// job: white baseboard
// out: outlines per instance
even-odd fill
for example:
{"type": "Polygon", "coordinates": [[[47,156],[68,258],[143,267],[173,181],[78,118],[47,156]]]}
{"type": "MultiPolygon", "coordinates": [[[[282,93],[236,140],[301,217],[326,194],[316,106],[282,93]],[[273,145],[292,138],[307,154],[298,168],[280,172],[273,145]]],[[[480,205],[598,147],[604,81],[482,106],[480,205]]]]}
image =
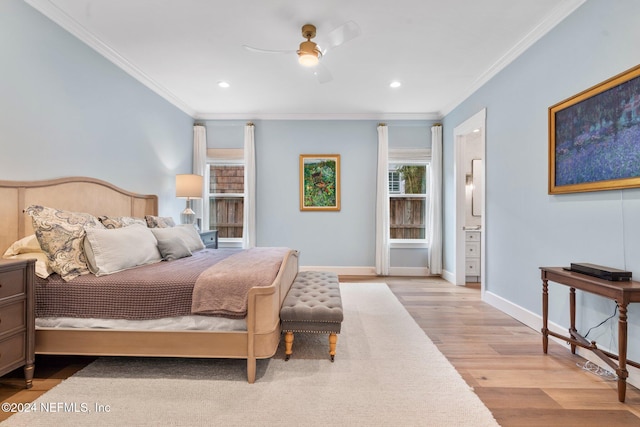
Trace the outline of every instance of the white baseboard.
{"type": "Polygon", "coordinates": [[[456,283],[455,278],[455,274],[445,270],[443,270],[442,274],[442,278],[451,283],[454,284],[456,283]]]}
{"type": "MultiPolygon", "coordinates": [[[[540,344],[540,351],[542,354],[542,316],[525,309],[505,299],[487,291],[483,296],[483,301],[502,311],[517,320],[539,333],[541,337],[540,344]]],[[[606,370],[611,371],[611,368],[591,351],[578,347],[577,354],[592,362],[606,370]]],[[[640,389],[640,369],[627,365],[629,376],[626,382],[640,389]]],[[[549,329],[557,333],[567,335],[568,333],[568,328],[557,324],[553,322],[548,322],[549,329]]],[[[570,346],[567,342],[555,337],[548,337],[552,340],[562,345],[570,352],[570,346]]],[[[612,351],[609,349],[599,346],[603,350],[616,354],[618,349],[612,351]]]]}
{"type": "MultiPolygon", "coordinates": [[[[373,266],[369,267],[363,266],[359,267],[355,266],[299,266],[299,271],[328,271],[335,272],[340,275],[363,276],[377,276],[373,266]]],[[[425,277],[430,275],[427,267],[390,267],[389,272],[390,277],[391,276],[425,277]]]]}
{"type": "Polygon", "coordinates": [[[375,267],[367,267],[345,266],[299,266],[299,271],[321,271],[334,272],[340,275],[365,276],[376,276],[375,267]]]}
{"type": "Polygon", "coordinates": [[[394,276],[404,276],[419,277],[430,276],[429,269],[425,267],[390,267],[389,271],[389,275],[394,276]]]}

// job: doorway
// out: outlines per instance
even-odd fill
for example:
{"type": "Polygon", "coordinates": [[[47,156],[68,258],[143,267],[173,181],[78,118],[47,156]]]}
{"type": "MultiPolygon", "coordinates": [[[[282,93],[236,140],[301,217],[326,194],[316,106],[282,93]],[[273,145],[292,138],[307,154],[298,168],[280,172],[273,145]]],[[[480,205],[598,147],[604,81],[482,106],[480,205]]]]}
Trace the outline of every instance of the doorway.
{"type": "Polygon", "coordinates": [[[467,282],[479,282],[482,296],[485,289],[486,251],[485,247],[486,235],[486,226],[485,203],[486,198],[485,183],[485,144],[486,109],[483,109],[458,126],[454,130],[454,182],[456,206],[455,211],[455,285],[465,286],[467,282]]]}

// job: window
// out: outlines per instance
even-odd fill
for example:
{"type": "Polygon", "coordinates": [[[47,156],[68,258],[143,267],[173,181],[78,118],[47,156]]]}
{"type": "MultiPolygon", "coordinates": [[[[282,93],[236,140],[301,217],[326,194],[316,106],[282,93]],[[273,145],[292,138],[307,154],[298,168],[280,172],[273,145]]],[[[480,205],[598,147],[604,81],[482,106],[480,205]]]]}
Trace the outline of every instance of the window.
{"type": "Polygon", "coordinates": [[[389,193],[395,194],[400,193],[400,173],[396,171],[389,171],[388,176],[389,174],[389,193]]]}
{"type": "Polygon", "coordinates": [[[208,223],[209,229],[218,231],[218,237],[221,243],[228,242],[240,242],[243,236],[244,205],[245,195],[243,150],[208,149],[209,160],[207,169],[209,194],[208,201],[208,223]]]}
{"type": "Polygon", "coordinates": [[[426,231],[427,204],[428,200],[427,190],[428,186],[429,166],[427,161],[421,162],[393,162],[389,164],[389,170],[390,236],[391,242],[420,243],[424,244],[427,240],[426,231]]]}

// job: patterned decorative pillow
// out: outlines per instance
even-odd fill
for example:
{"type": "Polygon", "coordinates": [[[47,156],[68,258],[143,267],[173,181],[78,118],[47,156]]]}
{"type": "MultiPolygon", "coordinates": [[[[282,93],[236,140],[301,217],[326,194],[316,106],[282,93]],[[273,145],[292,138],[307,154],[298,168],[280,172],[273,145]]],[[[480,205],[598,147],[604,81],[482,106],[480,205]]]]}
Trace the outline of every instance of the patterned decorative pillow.
{"type": "Polygon", "coordinates": [[[103,224],[105,228],[109,229],[113,229],[120,228],[136,224],[147,226],[147,222],[142,218],[123,216],[116,216],[112,217],[108,216],[101,216],[97,219],[103,224]]]}
{"type": "Polygon", "coordinates": [[[47,256],[50,268],[61,276],[63,280],[68,281],[80,275],[89,273],[82,245],[85,235],[84,227],[97,228],[105,228],[96,217],[87,213],[77,213],[36,205],[31,205],[25,211],[32,219],[35,234],[42,249],[47,256]]]}
{"type": "Polygon", "coordinates": [[[174,227],[175,225],[173,218],[169,217],[163,217],[147,215],[146,214],[145,219],[149,228],[165,228],[174,227]]]}

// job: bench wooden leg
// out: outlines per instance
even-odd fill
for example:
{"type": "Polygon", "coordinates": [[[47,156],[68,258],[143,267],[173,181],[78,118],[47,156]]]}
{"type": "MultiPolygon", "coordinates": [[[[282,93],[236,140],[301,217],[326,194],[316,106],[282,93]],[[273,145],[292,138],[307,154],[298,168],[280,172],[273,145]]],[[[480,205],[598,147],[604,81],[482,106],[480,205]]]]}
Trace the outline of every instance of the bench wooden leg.
{"type": "Polygon", "coordinates": [[[329,346],[330,348],[329,352],[331,360],[331,362],[334,362],[334,360],[336,352],[337,336],[334,332],[329,335],[329,346]]]}
{"type": "Polygon", "coordinates": [[[285,337],[285,361],[288,361],[292,353],[292,348],[294,337],[293,332],[288,331],[290,332],[286,332],[285,337]]]}

